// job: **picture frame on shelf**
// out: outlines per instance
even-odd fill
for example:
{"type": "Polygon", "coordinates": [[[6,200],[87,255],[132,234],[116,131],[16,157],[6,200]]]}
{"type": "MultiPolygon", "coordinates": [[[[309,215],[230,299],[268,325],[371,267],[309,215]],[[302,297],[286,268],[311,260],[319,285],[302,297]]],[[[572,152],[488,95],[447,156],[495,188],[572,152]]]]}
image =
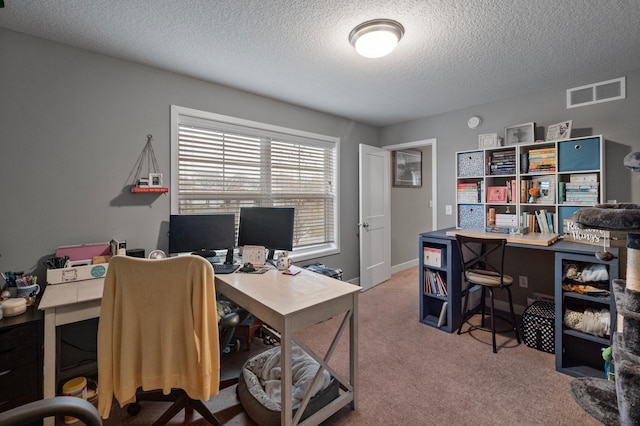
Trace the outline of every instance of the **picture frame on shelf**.
{"type": "Polygon", "coordinates": [[[538,188],[538,195],[535,199],[536,204],[556,204],[556,184],[555,177],[550,175],[551,176],[537,176],[532,179],[534,187],[538,188]]]}
{"type": "Polygon", "coordinates": [[[478,136],[478,143],[480,149],[485,148],[501,147],[502,138],[498,137],[497,133],[492,133],[488,134],[482,134],[478,136]]]}
{"type": "Polygon", "coordinates": [[[522,143],[531,143],[535,141],[535,122],[531,122],[512,126],[505,128],[505,145],[514,145],[522,143]]]}
{"type": "Polygon", "coordinates": [[[506,203],[508,199],[508,188],[505,186],[491,186],[487,188],[486,203],[506,203]]]}
{"type": "Polygon", "coordinates": [[[393,187],[409,187],[418,188],[422,186],[422,151],[415,149],[405,149],[401,150],[392,151],[392,161],[393,187]]]}
{"type": "Polygon", "coordinates": [[[149,187],[153,188],[157,188],[162,187],[163,180],[163,176],[162,173],[149,173],[148,186],[149,187]]]}
{"type": "Polygon", "coordinates": [[[546,141],[560,140],[569,139],[571,136],[572,120],[568,120],[563,122],[555,124],[549,126],[547,130],[546,141]]]}

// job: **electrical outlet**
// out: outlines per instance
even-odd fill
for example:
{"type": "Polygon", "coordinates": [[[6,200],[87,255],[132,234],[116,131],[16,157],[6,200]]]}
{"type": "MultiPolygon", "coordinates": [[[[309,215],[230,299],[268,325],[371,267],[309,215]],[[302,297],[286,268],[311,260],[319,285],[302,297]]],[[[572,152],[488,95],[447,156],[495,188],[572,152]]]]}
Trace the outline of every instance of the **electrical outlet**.
{"type": "Polygon", "coordinates": [[[528,277],[526,276],[519,276],[519,287],[524,288],[528,288],[528,277]]]}
{"type": "Polygon", "coordinates": [[[452,205],[446,205],[445,208],[445,214],[448,215],[452,215],[452,205]]]}

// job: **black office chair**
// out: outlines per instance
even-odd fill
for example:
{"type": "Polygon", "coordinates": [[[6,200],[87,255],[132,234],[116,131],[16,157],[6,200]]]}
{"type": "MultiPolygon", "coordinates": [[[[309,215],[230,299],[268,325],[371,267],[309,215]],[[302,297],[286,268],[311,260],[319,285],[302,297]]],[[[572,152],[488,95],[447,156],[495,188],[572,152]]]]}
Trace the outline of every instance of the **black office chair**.
{"type": "Polygon", "coordinates": [[[121,256],[111,258],[105,280],[100,324],[98,332],[99,411],[103,418],[108,415],[112,398],[118,391],[120,404],[136,401],[126,405],[129,415],[136,415],[140,410],[140,401],[169,401],[174,403],[153,425],[163,425],[184,409],[188,418],[195,409],[213,425],[222,424],[202,401],[237,382],[237,378],[229,380],[219,380],[220,355],[233,335],[232,330],[240,320],[235,312],[218,319],[212,265],[200,256],[182,256],[158,260],[152,260],[121,256]],[[146,387],[149,391],[141,391],[139,387],[146,387]]]}
{"type": "Polygon", "coordinates": [[[464,323],[470,324],[469,332],[475,329],[491,331],[492,335],[493,352],[497,353],[496,339],[495,335],[496,331],[501,332],[513,330],[516,336],[517,342],[521,343],[518,327],[513,307],[512,296],[510,288],[513,282],[513,277],[504,274],[504,257],[506,245],[506,239],[496,238],[480,238],[461,235],[456,236],[461,261],[464,280],[466,284],[466,288],[463,293],[465,297],[462,319],[456,334],[460,334],[464,323]],[[497,317],[494,310],[494,289],[503,289],[507,291],[510,314],[510,319],[501,318],[511,325],[510,330],[496,330],[495,320],[497,317]],[[481,287],[481,298],[480,305],[472,311],[468,309],[471,290],[476,285],[481,287]],[[485,317],[486,313],[485,298],[488,289],[490,297],[490,329],[485,328],[485,317]],[[482,316],[480,326],[471,323],[470,318],[478,313],[482,316]]]}

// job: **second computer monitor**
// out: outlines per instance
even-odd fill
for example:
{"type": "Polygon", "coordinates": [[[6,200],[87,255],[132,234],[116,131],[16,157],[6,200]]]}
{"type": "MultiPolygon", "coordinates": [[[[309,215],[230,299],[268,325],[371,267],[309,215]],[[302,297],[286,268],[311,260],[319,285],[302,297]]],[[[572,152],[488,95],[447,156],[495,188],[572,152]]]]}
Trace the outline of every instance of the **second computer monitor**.
{"type": "Polygon", "coordinates": [[[177,253],[190,252],[206,257],[215,257],[215,250],[233,250],[235,243],[235,214],[186,214],[184,215],[171,215],[169,226],[169,253],[177,253]]]}
{"type": "Polygon", "coordinates": [[[252,245],[263,246],[269,250],[268,260],[273,259],[274,250],[286,250],[291,251],[293,248],[293,238],[294,220],[295,208],[259,207],[242,207],[240,210],[238,234],[238,246],[252,245]]]}

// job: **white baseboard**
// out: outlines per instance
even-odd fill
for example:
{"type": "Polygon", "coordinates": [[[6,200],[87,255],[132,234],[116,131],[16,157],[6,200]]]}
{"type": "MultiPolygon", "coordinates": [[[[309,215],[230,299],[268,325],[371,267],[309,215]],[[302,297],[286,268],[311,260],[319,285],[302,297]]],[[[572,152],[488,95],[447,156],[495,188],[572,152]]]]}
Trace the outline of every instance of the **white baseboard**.
{"type": "MultiPolygon", "coordinates": [[[[495,309],[500,310],[504,312],[509,312],[509,306],[508,301],[499,300],[495,300],[494,304],[495,308],[495,309]]],[[[521,305],[514,304],[514,311],[516,315],[522,315],[526,307],[525,307],[521,305]]],[[[489,306],[490,305],[490,301],[488,299],[485,306],[489,306]]]]}
{"type": "Polygon", "coordinates": [[[410,261],[396,265],[393,265],[391,269],[391,273],[393,274],[410,268],[415,267],[419,265],[419,262],[417,258],[410,261]]]}

